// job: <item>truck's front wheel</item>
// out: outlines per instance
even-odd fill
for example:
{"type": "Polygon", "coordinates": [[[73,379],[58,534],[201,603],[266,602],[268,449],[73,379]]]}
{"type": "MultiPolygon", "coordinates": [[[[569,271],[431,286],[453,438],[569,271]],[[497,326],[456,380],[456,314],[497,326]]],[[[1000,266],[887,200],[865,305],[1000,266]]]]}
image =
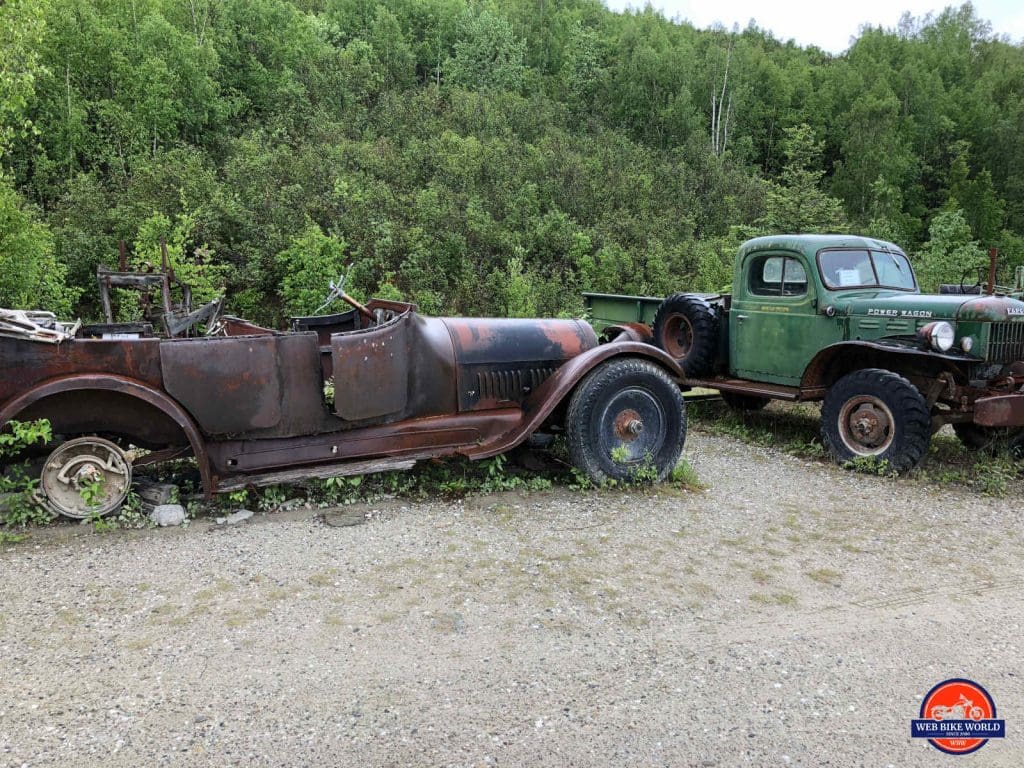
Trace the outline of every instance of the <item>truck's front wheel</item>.
{"type": "Polygon", "coordinates": [[[927,451],[931,434],[931,420],[925,399],[907,379],[893,372],[881,369],[862,369],[844,376],[830,388],[822,407],[822,442],[836,462],[842,464],[858,458],[872,457],[897,472],[903,472],[917,466],[927,451]]]}
{"type": "Polygon", "coordinates": [[[593,482],[599,484],[609,480],[628,483],[640,480],[663,480],[678,462],[686,435],[685,407],[679,387],[663,369],[649,361],[637,358],[621,358],[606,362],[587,375],[573,394],[566,417],[566,441],[573,464],[593,482]]]}

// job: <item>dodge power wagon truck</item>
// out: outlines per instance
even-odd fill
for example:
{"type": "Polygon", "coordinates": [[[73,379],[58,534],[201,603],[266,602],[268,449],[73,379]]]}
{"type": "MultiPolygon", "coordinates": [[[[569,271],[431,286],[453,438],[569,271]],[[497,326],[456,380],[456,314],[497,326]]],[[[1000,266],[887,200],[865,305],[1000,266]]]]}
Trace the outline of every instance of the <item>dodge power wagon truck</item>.
{"type": "Polygon", "coordinates": [[[731,407],[760,409],[770,400],[821,401],[822,443],[839,464],[860,457],[875,457],[897,472],[916,466],[926,454],[932,433],[948,422],[965,444],[977,448],[990,444],[998,434],[1011,442],[1024,425],[1024,302],[993,286],[947,285],[938,296],[921,294],[908,257],[894,244],[864,237],[832,235],[781,235],[752,239],[739,247],[731,295],[674,294],[665,299],[585,294],[596,327],[652,341],[681,363],[685,372],[684,387],[716,388],[731,407]]]}

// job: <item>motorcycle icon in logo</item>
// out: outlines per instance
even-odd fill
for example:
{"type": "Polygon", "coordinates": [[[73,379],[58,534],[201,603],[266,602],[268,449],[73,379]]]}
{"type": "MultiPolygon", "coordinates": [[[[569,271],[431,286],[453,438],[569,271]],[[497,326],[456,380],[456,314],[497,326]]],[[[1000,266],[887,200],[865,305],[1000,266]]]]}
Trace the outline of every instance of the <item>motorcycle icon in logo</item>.
{"type": "Polygon", "coordinates": [[[934,705],[931,710],[930,715],[934,720],[960,720],[969,719],[975,721],[981,720],[984,716],[984,712],[982,707],[974,705],[974,702],[961,693],[956,704],[949,706],[938,704],[934,705]]]}
{"type": "Polygon", "coordinates": [[[986,744],[990,738],[1005,738],[1005,720],[997,719],[995,702],[985,689],[975,682],[960,678],[953,678],[942,682],[932,688],[924,697],[921,704],[919,718],[911,721],[911,737],[924,738],[936,749],[949,754],[966,754],[976,751],[986,744]]]}

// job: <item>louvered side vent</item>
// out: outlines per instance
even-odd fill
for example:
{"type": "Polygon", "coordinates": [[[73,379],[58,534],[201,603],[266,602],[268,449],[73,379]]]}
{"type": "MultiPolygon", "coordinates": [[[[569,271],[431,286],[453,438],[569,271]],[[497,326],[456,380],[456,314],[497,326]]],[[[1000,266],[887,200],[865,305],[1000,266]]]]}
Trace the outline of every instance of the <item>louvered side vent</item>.
{"type": "Polygon", "coordinates": [[[517,400],[522,398],[528,391],[532,392],[556,370],[550,367],[478,372],[477,376],[481,400],[517,400]]]}
{"type": "Polygon", "coordinates": [[[1013,362],[1024,359],[1024,324],[1006,322],[992,324],[987,359],[993,362],[1013,362]]]}

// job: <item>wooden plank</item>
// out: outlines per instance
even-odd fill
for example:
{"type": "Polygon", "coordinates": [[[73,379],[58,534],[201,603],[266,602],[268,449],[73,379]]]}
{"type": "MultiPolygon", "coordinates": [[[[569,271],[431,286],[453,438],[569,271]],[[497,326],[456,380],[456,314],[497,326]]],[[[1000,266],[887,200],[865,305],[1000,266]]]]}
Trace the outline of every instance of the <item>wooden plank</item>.
{"type": "Polygon", "coordinates": [[[413,468],[417,459],[377,459],[331,465],[305,467],[255,475],[243,475],[221,480],[216,483],[216,492],[224,492],[244,489],[250,487],[260,487],[285,483],[292,483],[309,479],[323,479],[334,477],[370,474],[385,471],[403,471],[413,468]]]}

